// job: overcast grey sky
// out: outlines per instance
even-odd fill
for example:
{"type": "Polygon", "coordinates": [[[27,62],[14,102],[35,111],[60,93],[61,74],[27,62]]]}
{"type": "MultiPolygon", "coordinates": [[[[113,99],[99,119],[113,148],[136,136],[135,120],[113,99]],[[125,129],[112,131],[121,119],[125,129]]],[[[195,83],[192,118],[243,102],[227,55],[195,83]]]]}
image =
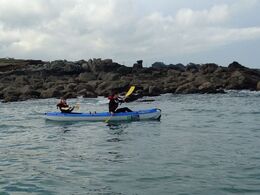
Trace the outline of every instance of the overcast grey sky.
{"type": "Polygon", "coordinates": [[[162,61],[166,63],[187,63],[192,62],[199,63],[214,62],[224,66],[235,60],[247,66],[260,68],[260,0],[141,0],[0,0],[0,57],[24,58],[50,60],[61,59],[74,60],[94,58],[111,58],[115,61],[131,66],[137,59],[143,59],[145,64],[149,65],[156,61],[162,61]]]}

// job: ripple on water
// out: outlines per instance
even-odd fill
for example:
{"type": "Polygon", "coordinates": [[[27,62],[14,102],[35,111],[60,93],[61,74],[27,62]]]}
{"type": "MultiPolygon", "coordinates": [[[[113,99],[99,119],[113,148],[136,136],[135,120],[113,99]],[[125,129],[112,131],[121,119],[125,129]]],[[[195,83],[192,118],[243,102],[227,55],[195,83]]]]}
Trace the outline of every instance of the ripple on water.
{"type": "MultiPolygon", "coordinates": [[[[143,108],[158,107],[163,110],[161,122],[151,121],[113,124],[76,122],[70,123],[61,123],[46,121],[41,118],[43,112],[55,110],[56,99],[38,100],[5,104],[0,104],[2,114],[0,118],[0,194],[141,194],[260,194],[260,166],[259,139],[260,135],[259,110],[260,101],[258,93],[249,93],[245,92],[237,93],[232,91],[226,94],[208,95],[176,95],[168,94],[164,96],[155,97],[153,102],[145,103],[136,102],[127,104],[131,108],[143,108]]],[[[91,100],[80,98],[69,100],[73,104],[80,101],[82,111],[101,111],[107,108],[107,100],[101,98],[91,100]]]]}

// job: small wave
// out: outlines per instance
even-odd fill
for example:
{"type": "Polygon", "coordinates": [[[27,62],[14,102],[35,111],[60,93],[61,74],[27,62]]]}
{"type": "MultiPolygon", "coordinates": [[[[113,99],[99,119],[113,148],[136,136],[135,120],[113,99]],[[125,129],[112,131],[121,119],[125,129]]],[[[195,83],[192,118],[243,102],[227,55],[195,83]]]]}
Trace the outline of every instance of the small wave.
{"type": "Polygon", "coordinates": [[[36,116],[34,115],[40,116],[44,115],[44,112],[36,111],[33,111],[27,115],[31,115],[36,116]]]}
{"type": "Polygon", "coordinates": [[[105,100],[100,100],[96,103],[99,105],[109,104],[108,103],[110,102],[108,100],[104,99],[105,100]]]}
{"type": "Polygon", "coordinates": [[[255,115],[260,114],[260,112],[258,111],[249,111],[247,112],[239,112],[239,114],[252,115],[250,114],[255,115]]]}
{"type": "Polygon", "coordinates": [[[182,109],[182,111],[195,112],[216,112],[216,110],[214,109],[204,109],[190,108],[184,108],[186,109],[182,109]]]}
{"type": "MultiPolygon", "coordinates": [[[[33,128],[33,126],[28,125],[30,126],[24,125],[18,125],[10,123],[11,124],[1,124],[0,129],[6,130],[11,129],[20,129],[19,132],[23,131],[21,130],[24,129],[29,128],[33,128]]],[[[13,130],[12,132],[14,132],[13,130]]]]}
{"type": "Polygon", "coordinates": [[[244,90],[225,90],[225,91],[228,95],[232,95],[245,96],[258,96],[256,97],[260,96],[260,91],[256,91],[244,90]]]}
{"type": "Polygon", "coordinates": [[[260,190],[258,189],[245,188],[241,188],[237,187],[238,188],[234,187],[224,187],[226,188],[221,188],[221,190],[223,190],[225,192],[237,194],[241,194],[254,193],[259,194],[260,192],[260,190]]]}

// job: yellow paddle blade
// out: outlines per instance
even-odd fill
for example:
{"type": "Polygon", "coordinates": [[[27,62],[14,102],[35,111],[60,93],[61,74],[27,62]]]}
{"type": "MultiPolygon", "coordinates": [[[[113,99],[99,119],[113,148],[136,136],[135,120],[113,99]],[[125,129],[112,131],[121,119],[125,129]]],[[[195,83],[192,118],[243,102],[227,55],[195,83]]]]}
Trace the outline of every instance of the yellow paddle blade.
{"type": "Polygon", "coordinates": [[[78,104],[77,102],[76,105],[74,107],[75,110],[79,110],[80,106],[79,102],[78,104]]]}
{"type": "Polygon", "coordinates": [[[135,86],[131,86],[127,93],[126,93],[125,97],[127,97],[132,94],[135,89],[135,86]]]}

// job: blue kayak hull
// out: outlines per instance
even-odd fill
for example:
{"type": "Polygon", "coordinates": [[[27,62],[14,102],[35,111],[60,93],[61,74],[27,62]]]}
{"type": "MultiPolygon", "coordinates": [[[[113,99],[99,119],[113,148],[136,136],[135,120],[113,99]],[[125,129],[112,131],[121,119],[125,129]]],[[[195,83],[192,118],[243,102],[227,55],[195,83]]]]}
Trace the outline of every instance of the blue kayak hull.
{"type": "Polygon", "coordinates": [[[49,120],[58,121],[108,121],[106,120],[113,121],[128,121],[149,120],[159,120],[161,116],[161,110],[156,108],[151,109],[143,110],[142,110],[131,112],[116,113],[112,115],[108,112],[94,113],[71,113],[51,112],[45,113],[45,118],[49,120]]]}

